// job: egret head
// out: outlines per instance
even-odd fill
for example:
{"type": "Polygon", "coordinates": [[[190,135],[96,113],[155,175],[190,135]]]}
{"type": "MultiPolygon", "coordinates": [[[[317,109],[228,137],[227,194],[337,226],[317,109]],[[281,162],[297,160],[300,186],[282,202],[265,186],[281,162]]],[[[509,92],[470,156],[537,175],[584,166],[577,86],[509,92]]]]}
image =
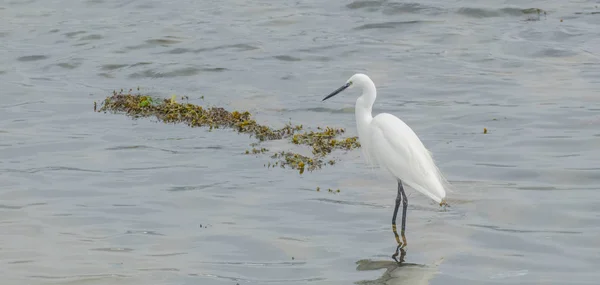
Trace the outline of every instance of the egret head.
{"type": "Polygon", "coordinates": [[[368,90],[375,92],[375,86],[371,79],[366,75],[361,73],[357,73],[352,76],[347,80],[345,84],[340,87],[325,97],[322,101],[324,101],[351,87],[358,87],[362,89],[363,93],[368,90]]]}

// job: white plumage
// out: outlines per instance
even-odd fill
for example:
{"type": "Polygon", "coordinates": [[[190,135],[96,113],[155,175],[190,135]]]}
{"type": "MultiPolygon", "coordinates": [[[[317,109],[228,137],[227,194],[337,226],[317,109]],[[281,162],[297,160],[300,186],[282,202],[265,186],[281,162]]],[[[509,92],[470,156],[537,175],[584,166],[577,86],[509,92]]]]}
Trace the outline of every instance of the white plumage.
{"type": "Polygon", "coordinates": [[[403,183],[441,204],[446,195],[444,184],[445,181],[433,160],[431,155],[411,128],[398,118],[390,114],[383,113],[378,115],[371,121],[368,135],[363,139],[369,141],[366,150],[375,160],[374,162],[387,170],[395,177],[400,179],[403,183]]]}
{"type": "Polygon", "coordinates": [[[376,98],[376,88],[373,82],[367,75],[358,73],[354,75],[341,87],[322,100],[325,100],[348,88],[356,87],[361,89],[362,94],[356,101],[355,109],[356,123],[363,154],[368,163],[378,165],[385,169],[397,179],[409,186],[439,203],[445,202],[447,183],[434,161],[431,154],[411,128],[400,119],[390,114],[382,113],[372,118],[372,108],[376,98]]]}

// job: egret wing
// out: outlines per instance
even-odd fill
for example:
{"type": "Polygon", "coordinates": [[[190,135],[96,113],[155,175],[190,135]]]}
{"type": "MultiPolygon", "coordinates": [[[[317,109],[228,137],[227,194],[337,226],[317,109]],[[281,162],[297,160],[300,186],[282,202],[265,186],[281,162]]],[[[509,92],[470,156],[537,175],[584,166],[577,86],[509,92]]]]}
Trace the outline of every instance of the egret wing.
{"type": "Polygon", "coordinates": [[[445,187],[447,183],[439,170],[435,164],[431,155],[411,128],[398,118],[390,114],[382,113],[375,117],[370,124],[371,128],[368,152],[378,163],[381,167],[386,169],[397,178],[400,179],[410,187],[429,197],[439,203],[444,199],[446,195],[445,187]]]}

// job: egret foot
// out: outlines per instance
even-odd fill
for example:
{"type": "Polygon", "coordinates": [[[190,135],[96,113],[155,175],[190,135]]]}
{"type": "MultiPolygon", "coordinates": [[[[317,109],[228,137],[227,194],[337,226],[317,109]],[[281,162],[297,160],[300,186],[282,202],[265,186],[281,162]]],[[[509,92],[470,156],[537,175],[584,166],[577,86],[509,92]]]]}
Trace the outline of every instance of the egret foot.
{"type": "Polygon", "coordinates": [[[406,250],[400,245],[398,245],[395,252],[392,256],[392,257],[397,263],[401,263],[405,261],[406,250]],[[398,255],[400,255],[399,259],[398,256],[398,255]]]}

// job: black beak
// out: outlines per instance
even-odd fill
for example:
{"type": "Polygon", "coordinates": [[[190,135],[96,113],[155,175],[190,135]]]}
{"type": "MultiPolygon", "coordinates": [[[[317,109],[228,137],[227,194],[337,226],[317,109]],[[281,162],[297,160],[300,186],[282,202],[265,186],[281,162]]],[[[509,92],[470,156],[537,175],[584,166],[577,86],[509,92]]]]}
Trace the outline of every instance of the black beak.
{"type": "Polygon", "coordinates": [[[353,83],[349,82],[334,91],[323,99],[321,100],[324,101],[336,95],[344,90],[350,86],[353,83]]]}

